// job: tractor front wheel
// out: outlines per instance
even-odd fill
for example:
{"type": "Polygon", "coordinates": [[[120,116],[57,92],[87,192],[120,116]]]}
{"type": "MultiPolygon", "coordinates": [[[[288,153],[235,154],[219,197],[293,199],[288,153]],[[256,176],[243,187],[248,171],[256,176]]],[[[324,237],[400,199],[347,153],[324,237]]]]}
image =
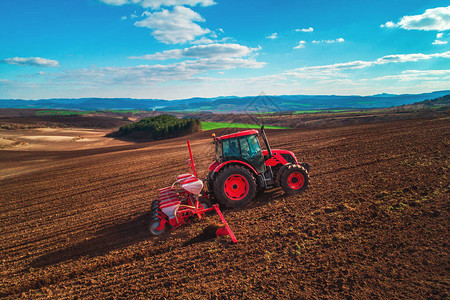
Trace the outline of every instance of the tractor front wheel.
{"type": "Polygon", "coordinates": [[[285,193],[290,195],[298,193],[306,189],[309,183],[309,175],[307,170],[303,166],[297,165],[288,165],[282,173],[280,177],[280,181],[279,183],[281,187],[285,193]]]}
{"type": "Polygon", "coordinates": [[[234,166],[232,165],[221,171],[215,178],[213,184],[214,190],[214,194],[218,202],[229,208],[235,208],[242,207],[249,203],[255,196],[256,190],[256,183],[253,176],[246,168],[239,166],[234,166]]]}

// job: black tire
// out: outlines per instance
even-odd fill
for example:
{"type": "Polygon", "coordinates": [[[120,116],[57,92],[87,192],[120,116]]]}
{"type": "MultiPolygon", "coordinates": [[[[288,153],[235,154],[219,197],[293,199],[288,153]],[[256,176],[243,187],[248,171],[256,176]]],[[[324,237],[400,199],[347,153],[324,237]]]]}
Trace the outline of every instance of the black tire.
{"type": "Polygon", "coordinates": [[[161,221],[162,220],[158,218],[154,218],[151,222],[149,228],[150,233],[155,236],[161,236],[166,231],[167,227],[167,222],[165,225],[163,229],[164,230],[157,230],[157,227],[159,227],[161,221]]]}
{"type": "Polygon", "coordinates": [[[207,208],[211,208],[212,206],[212,204],[210,200],[208,199],[202,198],[204,199],[199,199],[200,204],[206,209],[207,208]]]}
{"type": "Polygon", "coordinates": [[[159,207],[159,203],[158,199],[156,199],[152,201],[151,205],[151,209],[157,208],[159,207]]]}
{"type": "Polygon", "coordinates": [[[213,181],[212,176],[211,178],[213,172],[211,170],[208,175],[207,182],[208,194],[209,192],[210,199],[215,199],[213,184],[213,181]]]}
{"type": "MultiPolygon", "coordinates": [[[[202,206],[204,209],[211,208],[212,206],[212,204],[210,200],[208,199],[200,199],[199,201],[202,206]]],[[[206,212],[205,215],[209,215],[213,213],[213,211],[208,211],[210,212],[206,212]]]]}
{"type": "Polygon", "coordinates": [[[258,188],[256,192],[256,196],[258,197],[264,195],[265,191],[265,188],[258,188]]]}
{"type": "Polygon", "coordinates": [[[306,189],[309,183],[309,174],[307,170],[302,166],[294,164],[290,164],[283,170],[280,176],[279,184],[286,194],[291,195],[299,193],[306,189]]]}
{"type": "Polygon", "coordinates": [[[252,200],[254,199],[256,191],[256,182],[253,176],[248,169],[240,166],[233,165],[225,168],[216,175],[213,185],[215,198],[219,203],[229,208],[236,208],[245,206],[252,200]]]}

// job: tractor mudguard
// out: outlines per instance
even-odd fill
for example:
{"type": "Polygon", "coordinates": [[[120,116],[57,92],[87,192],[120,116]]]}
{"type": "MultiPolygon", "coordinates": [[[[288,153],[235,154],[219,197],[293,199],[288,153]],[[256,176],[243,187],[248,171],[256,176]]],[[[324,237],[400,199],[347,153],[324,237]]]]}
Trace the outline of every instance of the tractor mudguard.
{"type": "MultiPolygon", "coordinates": [[[[225,166],[232,164],[243,165],[249,168],[257,178],[258,174],[258,172],[256,171],[254,167],[253,167],[248,163],[244,161],[238,160],[228,160],[230,161],[226,161],[219,165],[215,167],[215,168],[212,172],[211,177],[214,177],[215,173],[216,173],[225,166]]],[[[214,165],[214,163],[210,166],[210,167],[214,165]]]]}
{"type": "Polygon", "coordinates": [[[220,164],[216,161],[214,161],[208,168],[208,169],[210,172],[214,172],[214,171],[220,164]]]}
{"type": "Polygon", "coordinates": [[[302,162],[298,164],[302,166],[308,171],[309,174],[310,166],[308,163],[304,163],[302,162]]]}
{"type": "Polygon", "coordinates": [[[282,173],[286,170],[289,165],[292,165],[289,163],[287,163],[283,165],[278,171],[276,175],[276,180],[279,185],[280,182],[280,178],[282,173]]]}

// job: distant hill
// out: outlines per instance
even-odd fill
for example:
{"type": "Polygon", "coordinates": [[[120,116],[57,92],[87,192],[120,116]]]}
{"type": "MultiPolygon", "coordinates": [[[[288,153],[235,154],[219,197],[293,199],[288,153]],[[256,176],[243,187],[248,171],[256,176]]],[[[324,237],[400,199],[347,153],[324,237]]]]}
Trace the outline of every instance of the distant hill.
{"type": "Polygon", "coordinates": [[[64,98],[33,100],[9,99],[0,99],[0,108],[59,109],[90,111],[101,110],[143,110],[178,111],[189,112],[208,111],[218,113],[224,113],[233,112],[238,113],[311,110],[349,109],[385,108],[395,106],[406,105],[425,100],[439,98],[450,94],[450,90],[419,94],[404,94],[400,95],[388,94],[381,94],[370,96],[346,96],[324,95],[293,95],[241,97],[234,96],[210,98],[194,98],[178,100],[144,99],[120,98],[86,98],[72,99],[64,98]]]}
{"type": "Polygon", "coordinates": [[[154,99],[142,99],[120,98],[80,98],[76,99],[62,98],[56,98],[54,99],[28,100],[8,99],[0,99],[0,108],[11,108],[50,109],[75,110],[91,111],[98,110],[132,110],[136,109],[143,110],[152,110],[159,107],[169,106],[171,101],[154,99]]]}
{"type": "Polygon", "coordinates": [[[423,101],[417,102],[411,104],[399,106],[401,107],[398,108],[409,109],[438,108],[449,107],[450,105],[450,94],[434,99],[428,99],[423,101]]]}

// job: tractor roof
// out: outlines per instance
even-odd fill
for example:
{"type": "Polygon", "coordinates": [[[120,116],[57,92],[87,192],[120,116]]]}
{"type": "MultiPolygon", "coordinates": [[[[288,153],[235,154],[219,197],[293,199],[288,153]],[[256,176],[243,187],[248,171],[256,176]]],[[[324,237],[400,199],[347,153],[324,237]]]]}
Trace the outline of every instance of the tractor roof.
{"type": "Polygon", "coordinates": [[[257,130],[253,129],[249,130],[241,131],[239,132],[230,134],[217,137],[217,140],[223,140],[231,138],[239,137],[244,136],[256,134],[260,134],[259,133],[257,130]]]}

